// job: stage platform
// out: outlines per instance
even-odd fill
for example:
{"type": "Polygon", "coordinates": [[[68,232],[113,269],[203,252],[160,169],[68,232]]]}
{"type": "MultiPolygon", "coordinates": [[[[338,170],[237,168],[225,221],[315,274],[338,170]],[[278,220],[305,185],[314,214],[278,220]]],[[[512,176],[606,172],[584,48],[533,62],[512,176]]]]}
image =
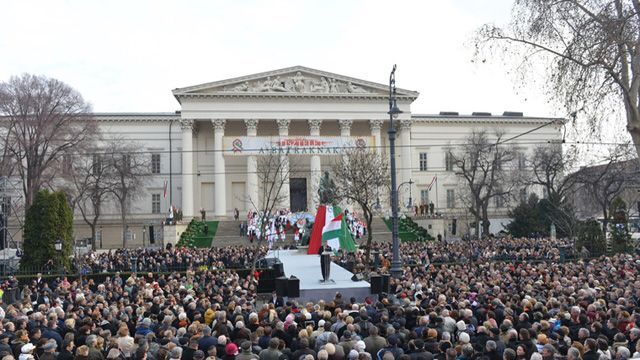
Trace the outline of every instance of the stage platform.
{"type": "Polygon", "coordinates": [[[317,255],[306,255],[306,249],[300,249],[298,250],[273,250],[268,253],[267,257],[278,257],[283,264],[286,277],[295,276],[300,280],[300,298],[295,299],[301,302],[305,302],[309,301],[316,302],[321,299],[327,301],[331,301],[337,292],[340,292],[345,302],[348,302],[351,297],[355,297],[358,302],[364,301],[365,297],[370,296],[370,284],[365,281],[359,281],[355,282],[351,280],[353,274],[335,263],[331,262],[330,278],[335,282],[330,284],[323,284],[320,282],[322,278],[320,266],[320,257],[317,255]]]}

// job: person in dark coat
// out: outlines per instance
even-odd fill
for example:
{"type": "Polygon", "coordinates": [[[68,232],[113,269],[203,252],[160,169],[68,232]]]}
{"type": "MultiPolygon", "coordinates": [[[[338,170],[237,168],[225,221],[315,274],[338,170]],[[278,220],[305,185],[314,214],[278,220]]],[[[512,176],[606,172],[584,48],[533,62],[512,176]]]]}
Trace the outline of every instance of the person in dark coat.
{"type": "Polygon", "coordinates": [[[75,345],[73,341],[74,340],[69,339],[64,341],[63,347],[59,354],[58,355],[58,359],[61,360],[73,360],[74,356],[73,352],[75,345]]]}
{"type": "Polygon", "coordinates": [[[582,356],[583,360],[598,360],[600,359],[600,355],[598,352],[597,343],[595,339],[590,338],[586,340],[585,341],[585,350],[586,350],[582,356]]]}

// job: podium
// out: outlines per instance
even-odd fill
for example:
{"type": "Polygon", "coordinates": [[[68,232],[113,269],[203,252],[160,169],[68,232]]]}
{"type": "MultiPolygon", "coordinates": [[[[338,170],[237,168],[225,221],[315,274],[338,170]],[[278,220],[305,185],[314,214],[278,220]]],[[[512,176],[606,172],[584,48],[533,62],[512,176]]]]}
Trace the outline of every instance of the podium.
{"type": "Polygon", "coordinates": [[[323,279],[320,282],[324,284],[330,284],[335,283],[334,281],[330,279],[331,257],[332,253],[329,251],[325,251],[320,254],[321,267],[321,271],[323,279]]]}

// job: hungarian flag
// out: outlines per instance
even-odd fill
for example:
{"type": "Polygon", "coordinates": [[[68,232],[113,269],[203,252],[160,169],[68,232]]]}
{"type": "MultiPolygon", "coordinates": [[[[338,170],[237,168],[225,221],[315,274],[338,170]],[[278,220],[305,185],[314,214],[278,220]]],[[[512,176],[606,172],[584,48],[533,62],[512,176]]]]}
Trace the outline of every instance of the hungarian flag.
{"type": "Polygon", "coordinates": [[[318,209],[312,229],[308,250],[308,254],[318,254],[322,244],[327,243],[331,246],[333,250],[343,249],[347,251],[356,251],[355,243],[343,217],[341,209],[336,206],[328,206],[320,205],[318,209]],[[335,213],[339,216],[334,216],[335,213]]]}
{"type": "Polygon", "coordinates": [[[428,191],[431,191],[432,187],[435,184],[433,183],[437,183],[437,175],[435,175],[432,180],[428,187],[428,191]]]}
{"type": "Polygon", "coordinates": [[[332,250],[336,251],[340,249],[344,249],[348,251],[355,251],[355,246],[351,234],[348,230],[345,222],[343,218],[343,213],[339,213],[341,214],[335,217],[328,223],[324,226],[322,234],[322,243],[330,246],[332,250]]]}
{"type": "Polygon", "coordinates": [[[165,180],[164,183],[164,193],[163,197],[166,198],[167,196],[167,180],[165,180]]]}

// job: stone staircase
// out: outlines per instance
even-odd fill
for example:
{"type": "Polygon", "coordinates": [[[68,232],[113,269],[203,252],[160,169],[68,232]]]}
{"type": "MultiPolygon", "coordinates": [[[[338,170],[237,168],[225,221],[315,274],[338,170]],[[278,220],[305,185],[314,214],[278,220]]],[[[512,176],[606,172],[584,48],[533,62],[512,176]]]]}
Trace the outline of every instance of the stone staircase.
{"type": "Polygon", "coordinates": [[[371,229],[373,237],[372,241],[377,242],[391,242],[391,232],[381,217],[374,217],[372,223],[371,229]]]}

